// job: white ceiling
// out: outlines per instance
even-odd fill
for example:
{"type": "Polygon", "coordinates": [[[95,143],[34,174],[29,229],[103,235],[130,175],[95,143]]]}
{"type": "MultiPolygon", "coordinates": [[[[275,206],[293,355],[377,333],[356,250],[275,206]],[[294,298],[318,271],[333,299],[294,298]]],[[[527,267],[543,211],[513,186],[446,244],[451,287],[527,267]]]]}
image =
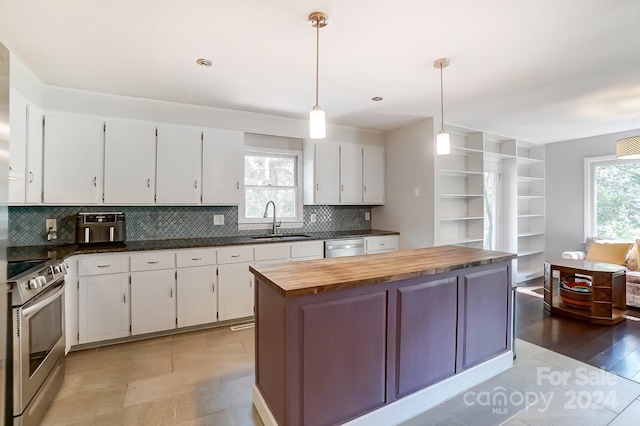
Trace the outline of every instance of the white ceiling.
{"type": "Polygon", "coordinates": [[[101,92],[305,118],[314,103],[315,53],[315,29],[307,22],[308,13],[319,10],[329,14],[329,25],[320,31],[320,102],[331,124],[386,131],[431,115],[439,121],[439,71],[431,64],[437,58],[448,57],[452,64],[444,70],[445,116],[447,123],[542,143],[640,128],[640,0],[281,0],[0,0],[0,40],[16,54],[43,83],[101,92]],[[214,64],[210,69],[196,65],[196,58],[209,58],[214,64]],[[383,102],[371,102],[373,96],[384,96],[383,102]]]}

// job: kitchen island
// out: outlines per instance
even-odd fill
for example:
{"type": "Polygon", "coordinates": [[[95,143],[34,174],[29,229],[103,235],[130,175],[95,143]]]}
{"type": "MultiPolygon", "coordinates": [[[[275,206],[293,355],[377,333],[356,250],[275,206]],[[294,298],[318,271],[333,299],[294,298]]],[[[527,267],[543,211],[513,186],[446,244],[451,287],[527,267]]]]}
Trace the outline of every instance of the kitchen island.
{"type": "Polygon", "coordinates": [[[256,382],[254,388],[254,403],[265,425],[393,424],[407,419],[472,386],[510,367],[513,361],[511,349],[511,277],[514,254],[452,246],[442,246],[373,255],[349,257],[249,268],[256,278],[255,300],[256,338],[256,382]]]}

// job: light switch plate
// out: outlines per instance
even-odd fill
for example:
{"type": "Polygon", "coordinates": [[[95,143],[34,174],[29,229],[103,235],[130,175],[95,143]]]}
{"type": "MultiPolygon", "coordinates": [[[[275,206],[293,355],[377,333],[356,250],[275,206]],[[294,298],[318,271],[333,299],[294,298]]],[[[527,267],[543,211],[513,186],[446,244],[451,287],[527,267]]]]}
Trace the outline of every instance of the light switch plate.
{"type": "Polygon", "coordinates": [[[224,225],[224,215],[214,215],[214,225],[224,225]]]}
{"type": "Polygon", "coordinates": [[[369,221],[371,219],[370,216],[370,212],[365,212],[365,221],[369,221]]]}
{"type": "Polygon", "coordinates": [[[46,230],[47,232],[51,231],[52,232],[56,232],[57,230],[57,223],[56,219],[46,219],[46,230]]]}
{"type": "Polygon", "coordinates": [[[317,221],[317,217],[315,213],[311,213],[310,216],[310,222],[315,222],[317,221]]]}

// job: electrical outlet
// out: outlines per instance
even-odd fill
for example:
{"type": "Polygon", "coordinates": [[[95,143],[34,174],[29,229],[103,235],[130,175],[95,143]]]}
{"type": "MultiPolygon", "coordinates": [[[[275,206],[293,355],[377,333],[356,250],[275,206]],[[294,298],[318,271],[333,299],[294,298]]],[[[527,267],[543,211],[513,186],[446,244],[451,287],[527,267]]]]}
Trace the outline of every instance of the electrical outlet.
{"type": "Polygon", "coordinates": [[[315,213],[311,213],[310,216],[310,222],[312,222],[312,223],[317,221],[317,217],[315,213]]]}
{"type": "Polygon", "coordinates": [[[224,225],[224,215],[214,215],[214,225],[224,225]]]}
{"type": "Polygon", "coordinates": [[[370,216],[370,212],[365,212],[365,221],[370,221],[371,217],[370,216]]]}
{"type": "Polygon", "coordinates": [[[46,219],[46,231],[49,232],[56,232],[57,230],[57,220],[55,219],[46,219]]]}

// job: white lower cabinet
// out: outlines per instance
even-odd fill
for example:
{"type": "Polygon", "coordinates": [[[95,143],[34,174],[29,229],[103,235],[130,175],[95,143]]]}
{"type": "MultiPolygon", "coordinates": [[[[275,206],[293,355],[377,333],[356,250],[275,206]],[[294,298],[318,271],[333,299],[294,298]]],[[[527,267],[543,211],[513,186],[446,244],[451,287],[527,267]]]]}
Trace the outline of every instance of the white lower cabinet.
{"type": "Polygon", "coordinates": [[[219,320],[226,320],[245,317],[254,315],[254,293],[253,276],[249,271],[249,267],[250,263],[235,263],[235,264],[218,265],[219,307],[219,320]]]}
{"type": "Polygon", "coordinates": [[[389,235],[385,236],[379,236],[365,237],[365,254],[374,254],[394,251],[398,250],[398,235],[389,235]]]}
{"type": "Polygon", "coordinates": [[[215,266],[203,266],[201,267],[182,268],[177,270],[177,327],[183,327],[192,326],[210,323],[217,321],[218,314],[216,268],[215,266]]]}
{"type": "Polygon", "coordinates": [[[163,331],[176,328],[176,290],[175,269],[139,272],[131,272],[131,331],[133,335],[163,331]]]}
{"type": "Polygon", "coordinates": [[[79,277],[78,286],[79,315],[78,334],[80,344],[125,337],[130,334],[130,320],[129,273],[119,273],[117,274],[108,274],[79,277]]]}

